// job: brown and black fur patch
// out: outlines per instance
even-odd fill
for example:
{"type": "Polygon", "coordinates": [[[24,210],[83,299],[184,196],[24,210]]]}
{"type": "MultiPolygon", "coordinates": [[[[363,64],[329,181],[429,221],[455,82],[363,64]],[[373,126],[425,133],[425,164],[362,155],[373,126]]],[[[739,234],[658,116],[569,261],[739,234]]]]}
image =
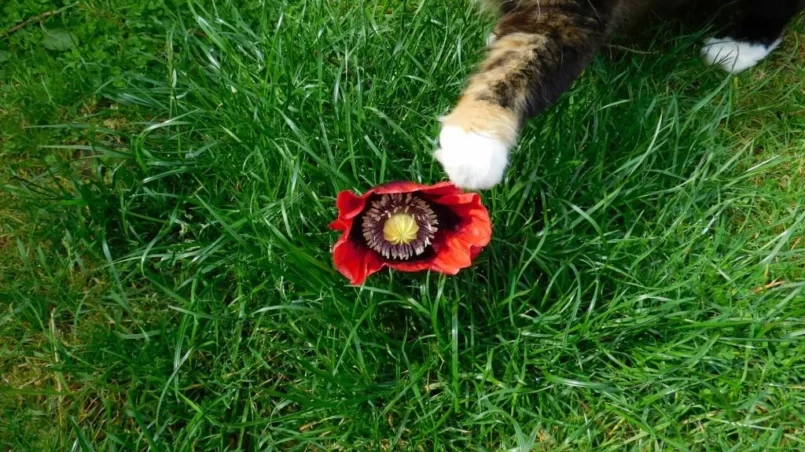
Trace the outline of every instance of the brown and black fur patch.
{"type": "Polygon", "coordinates": [[[610,23],[619,1],[615,0],[497,0],[501,16],[493,32],[495,40],[489,47],[487,57],[476,74],[472,77],[457,106],[442,122],[446,125],[453,125],[472,131],[482,129],[510,146],[514,144],[518,130],[527,117],[539,113],[553,103],[581,72],[597,50],[605,41],[610,31],[610,23]]]}
{"type": "Polygon", "coordinates": [[[494,8],[500,14],[486,58],[470,81],[454,110],[442,120],[443,124],[490,135],[511,146],[515,143],[518,131],[525,119],[541,112],[557,100],[590,61],[597,50],[604,45],[613,31],[634,26],[650,11],[671,10],[703,3],[719,8],[725,4],[734,4],[744,18],[732,25],[726,36],[767,44],[779,38],[786,23],[805,4],[805,0],[668,0],[481,0],[487,9],[494,8]]]}

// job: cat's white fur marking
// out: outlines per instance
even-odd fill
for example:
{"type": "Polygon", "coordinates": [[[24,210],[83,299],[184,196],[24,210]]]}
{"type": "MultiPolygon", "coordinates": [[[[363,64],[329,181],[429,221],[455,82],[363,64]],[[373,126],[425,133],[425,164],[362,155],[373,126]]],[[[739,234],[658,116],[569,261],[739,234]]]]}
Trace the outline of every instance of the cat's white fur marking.
{"type": "Polygon", "coordinates": [[[780,38],[768,46],[761,44],[738,41],[728,37],[723,38],[709,38],[702,49],[702,56],[707,63],[711,65],[717,64],[726,71],[736,74],[755,65],[770,54],[781,42],[780,38]]]}
{"type": "Polygon", "coordinates": [[[435,153],[435,157],[441,164],[452,182],[462,188],[473,190],[490,188],[499,183],[502,179],[508,163],[508,147],[504,142],[481,133],[468,131],[454,126],[445,126],[440,133],[440,148],[435,153]]]}

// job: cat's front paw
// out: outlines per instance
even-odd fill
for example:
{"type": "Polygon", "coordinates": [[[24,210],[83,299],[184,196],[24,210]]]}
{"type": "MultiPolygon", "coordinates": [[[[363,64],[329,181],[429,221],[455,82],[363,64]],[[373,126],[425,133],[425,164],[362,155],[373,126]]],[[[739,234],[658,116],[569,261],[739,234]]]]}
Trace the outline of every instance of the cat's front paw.
{"type": "Polygon", "coordinates": [[[720,66],[725,71],[736,74],[756,65],[765,58],[781,43],[780,38],[768,45],[757,43],[735,40],[728,37],[722,38],[709,38],[705,43],[701,52],[703,58],[707,64],[720,66]]]}
{"type": "Polygon", "coordinates": [[[468,131],[456,126],[444,126],[440,134],[440,147],[435,153],[435,158],[439,161],[452,182],[459,187],[470,190],[487,189],[492,187],[501,182],[508,163],[508,146],[502,141],[482,132],[468,131]]]}

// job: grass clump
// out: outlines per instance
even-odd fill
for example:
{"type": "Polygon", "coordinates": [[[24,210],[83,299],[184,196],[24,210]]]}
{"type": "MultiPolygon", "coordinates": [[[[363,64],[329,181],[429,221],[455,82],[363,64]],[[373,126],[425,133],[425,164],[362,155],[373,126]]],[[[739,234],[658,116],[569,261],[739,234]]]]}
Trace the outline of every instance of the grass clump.
{"type": "Polygon", "coordinates": [[[15,56],[2,70],[4,193],[2,198],[0,356],[1,445],[12,448],[177,449],[499,449],[798,448],[802,442],[805,310],[803,276],[802,92],[798,24],[779,53],[754,71],[735,78],[704,68],[695,56],[700,35],[661,27],[638,54],[615,49],[604,52],[552,110],[528,124],[504,185],[483,195],[492,216],[496,236],[473,268],[455,277],[378,273],[362,288],[349,287],[330,265],[335,194],[342,189],[363,189],[394,178],[433,182],[443,177],[431,156],[438,116],[448,110],[480,54],[487,22],[468,8],[436,2],[353,4],[312,0],[303,2],[193,2],[154,8],[142,0],[112,9],[86,1],[48,22],[80,37],[76,46],[61,54],[37,45],[41,30],[29,27],[3,42],[15,56]],[[98,47],[118,50],[119,60],[100,53],[84,26],[106,38],[98,47]]]}

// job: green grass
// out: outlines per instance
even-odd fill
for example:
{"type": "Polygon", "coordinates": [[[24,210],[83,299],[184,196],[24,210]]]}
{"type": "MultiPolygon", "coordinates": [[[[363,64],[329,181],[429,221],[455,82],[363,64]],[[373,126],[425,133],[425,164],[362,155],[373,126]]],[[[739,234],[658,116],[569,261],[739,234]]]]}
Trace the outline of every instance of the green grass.
{"type": "MultiPolygon", "coordinates": [[[[342,188],[360,191],[393,178],[435,182],[444,176],[431,157],[440,114],[448,110],[480,55],[488,20],[456,2],[233,1],[156,3],[88,0],[0,40],[0,150],[0,448],[12,450],[68,449],[501,450],[802,449],[805,445],[805,73],[802,57],[805,22],[799,21],[770,61],[736,78],[702,66],[696,55],[703,31],[670,24],[645,33],[638,42],[618,41],[640,52],[606,49],[554,108],[528,124],[504,185],[482,195],[493,217],[494,239],[472,268],[455,277],[380,272],[362,288],[351,287],[331,266],[329,250],[337,237],[325,227],[335,216],[334,197],[342,188]],[[71,32],[76,39],[61,51],[43,48],[42,39],[55,28],[71,32]]],[[[3,7],[0,30],[65,3],[28,0],[3,7]]]]}

